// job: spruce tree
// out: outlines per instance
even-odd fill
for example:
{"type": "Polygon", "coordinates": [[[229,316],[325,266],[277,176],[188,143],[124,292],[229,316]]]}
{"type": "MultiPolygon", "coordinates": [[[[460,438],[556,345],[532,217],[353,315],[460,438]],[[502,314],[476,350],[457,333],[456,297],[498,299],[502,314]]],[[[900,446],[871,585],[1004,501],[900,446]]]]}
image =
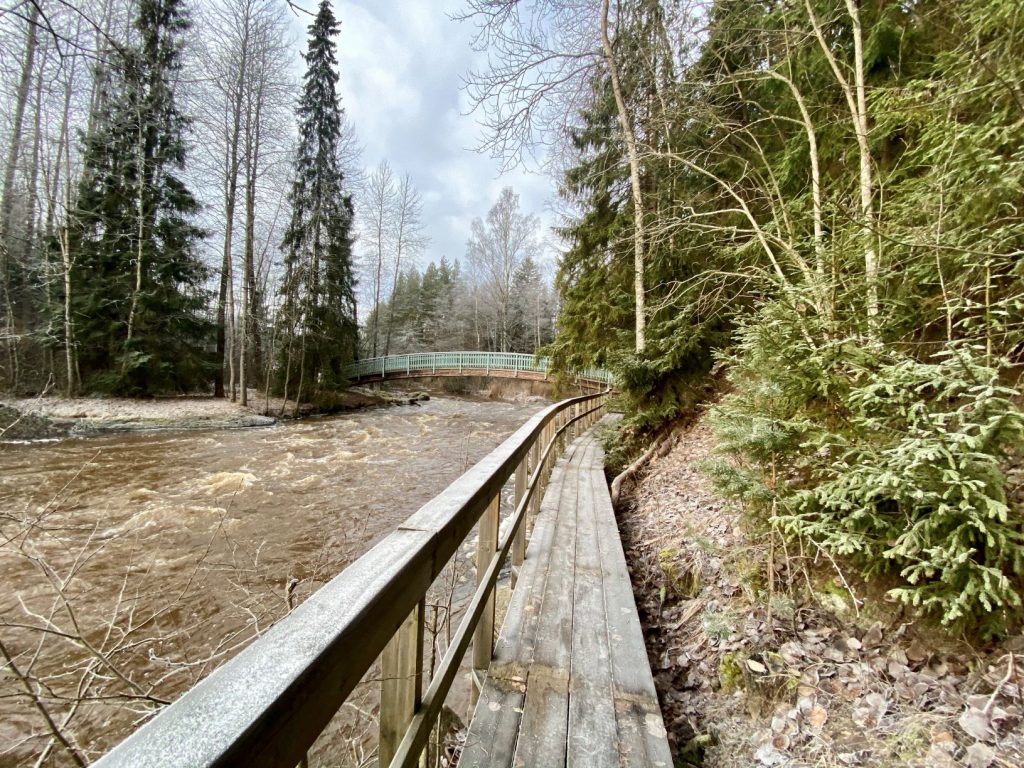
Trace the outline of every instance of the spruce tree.
{"type": "Polygon", "coordinates": [[[93,131],[85,138],[84,168],[72,221],[73,295],[78,363],[85,388],[134,395],[190,390],[208,382],[213,363],[205,349],[212,327],[203,314],[207,302],[202,287],[207,272],[194,251],[203,233],[191,220],[200,206],[178,175],[185,166],[184,134],[189,122],[176,106],[174,84],[180,74],[183,36],[191,26],[181,0],[139,0],[134,23],[138,43],[120,52],[116,65],[104,72],[93,131]]]}
{"type": "Polygon", "coordinates": [[[344,367],[356,354],[357,334],[351,230],[354,211],[350,195],[345,193],[338,151],[343,115],[336,89],[338,78],[334,39],[339,27],[328,0],[322,0],[315,20],[309,28],[309,46],[305,57],[307,69],[297,111],[299,140],[290,199],[293,213],[284,239],[286,275],[282,289],[283,357],[278,380],[287,398],[290,386],[298,402],[309,389],[333,388],[345,384],[344,367]]]}

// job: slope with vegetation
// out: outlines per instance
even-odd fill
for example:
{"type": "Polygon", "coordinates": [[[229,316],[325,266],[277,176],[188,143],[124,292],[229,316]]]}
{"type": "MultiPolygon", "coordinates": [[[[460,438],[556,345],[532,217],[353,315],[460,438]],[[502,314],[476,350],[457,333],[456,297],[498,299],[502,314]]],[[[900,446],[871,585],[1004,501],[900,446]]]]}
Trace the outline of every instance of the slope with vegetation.
{"type": "Polygon", "coordinates": [[[946,625],[982,633],[1005,633],[1021,614],[1020,579],[1024,568],[1021,511],[1006,477],[1024,437],[1017,387],[1024,340],[1024,275],[1021,270],[1024,139],[1020,59],[1012,53],[1024,19],[1017,2],[811,3],[790,4],[716,2],[681,20],[654,2],[623,4],[616,41],[620,76],[634,130],[644,137],[640,156],[646,213],[646,344],[640,352],[632,336],[631,254],[636,242],[632,196],[624,193],[627,162],[605,73],[592,77],[592,100],[572,134],[579,160],[566,173],[565,191],[581,210],[565,229],[571,245],[560,274],[565,305],[553,352],[564,365],[609,364],[617,369],[632,408],[627,429],[637,435],[687,411],[715,370],[728,382],[713,418],[724,460],[709,468],[720,488],[741,500],[760,522],[790,539],[807,541],[869,575],[896,577],[891,596],[946,625]],[[682,54],[671,45],[674,29],[705,23],[698,43],[682,54]]]}
{"type": "MultiPolygon", "coordinates": [[[[762,586],[787,581],[801,610],[819,594],[768,554],[785,549],[866,588],[869,599],[924,629],[924,643],[960,637],[973,641],[977,669],[1000,668],[987,690],[986,730],[960,722],[960,734],[990,745],[1020,724],[1020,687],[1013,654],[990,657],[987,642],[1019,633],[1024,612],[1024,504],[1020,473],[1024,428],[1020,392],[1024,342],[1024,66],[1017,51],[1024,36],[1024,8],[1011,0],[839,0],[656,2],[515,4],[478,0],[467,14],[498,62],[471,83],[498,152],[521,152],[531,139],[562,137],[566,251],[558,276],[562,308],[550,353],[564,369],[601,364],[617,372],[628,416],[614,442],[623,460],[710,397],[714,448],[701,466],[720,493],[743,504],[737,523],[751,539],[772,542],[753,560],[762,586]]],[[[1008,764],[978,748],[975,757],[950,749],[972,765],[1008,764]]],[[[663,515],[663,526],[678,526],[686,516],[663,515]]]]}

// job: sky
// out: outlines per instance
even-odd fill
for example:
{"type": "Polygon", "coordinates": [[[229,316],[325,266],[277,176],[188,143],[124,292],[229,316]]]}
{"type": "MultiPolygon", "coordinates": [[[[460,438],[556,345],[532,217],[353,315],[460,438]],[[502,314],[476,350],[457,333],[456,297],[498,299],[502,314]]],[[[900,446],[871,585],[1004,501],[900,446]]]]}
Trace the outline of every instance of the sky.
{"type": "MultiPolygon", "coordinates": [[[[474,151],[482,136],[476,118],[468,114],[468,97],[461,89],[461,79],[475,64],[480,65],[482,54],[471,50],[472,25],[450,20],[447,14],[461,7],[458,0],[333,0],[335,14],[341,24],[337,41],[342,105],[363,148],[363,164],[369,173],[384,158],[390,163],[396,178],[407,172],[422,196],[425,228],[431,242],[419,259],[422,266],[441,257],[462,258],[473,218],[484,218],[504,186],[511,186],[520,196],[521,210],[538,215],[544,226],[543,237],[547,240],[553,217],[548,210],[556,191],[551,177],[519,168],[502,172],[500,161],[474,151]]],[[[295,24],[305,50],[307,18],[297,18],[295,24]]],[[[300,5],[315,11],[315,0],[298,0],[300,5]]]]}

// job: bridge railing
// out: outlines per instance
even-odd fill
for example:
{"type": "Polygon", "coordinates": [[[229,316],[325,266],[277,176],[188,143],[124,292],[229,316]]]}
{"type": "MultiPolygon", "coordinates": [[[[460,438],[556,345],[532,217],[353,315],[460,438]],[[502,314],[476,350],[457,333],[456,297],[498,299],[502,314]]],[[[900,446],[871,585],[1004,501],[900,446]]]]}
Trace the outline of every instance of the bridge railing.
{"type": "Polygon", "coordinates": [[[609,396],[607,392],[564,400],[534,416],[498,447],[247,648],[177,700],[94,764],[106,768],[305,765],[308,750],[379,656],[382,664],[379,730],[379,766],[417,766],[462,661],[471,645],[476,692],[493,655],[495,619],[495,586],[504,563],[511,556],[514,577],[525,558],[527,518],[537,513],[543,489],[566,434],[579,432],[599,419],[609,396]],[[475,527],[478,531],[476,566],[477,589],[431,680],[424,681],[424,618],[427,592],[475,527]],[[508,480],[514,479],[514,505],[502,525],[501,490],[508,480]]]}
{"type": "MultiPolygon", "coordinates": [[[[370,358],[354,362],[345,372],[352,381],[378,377],[384,378],[390,374],[434,374],[440,371],[466,371],[479,372],[505,371],[537,373],[547,376],[551,371],[550,359],[529,354],[469,351],[413,353],[370,358]]],[[[612,375],[603,369],[588,369],[576,373],[577,378],[609,385],[612,383],[612,375]]]]}

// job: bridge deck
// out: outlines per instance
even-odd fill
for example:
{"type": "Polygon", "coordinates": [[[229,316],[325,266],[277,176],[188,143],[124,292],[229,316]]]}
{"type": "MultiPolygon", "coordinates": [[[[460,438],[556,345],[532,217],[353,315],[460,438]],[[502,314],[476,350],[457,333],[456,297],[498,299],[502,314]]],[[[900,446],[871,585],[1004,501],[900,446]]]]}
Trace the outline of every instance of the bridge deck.
{"type": "Polygon", "coordinates": [[[575,440],[555,468],[534,527],[533,535],[471,724],[460,766],[587,766],[671,766],[672,762],[613,511],[603,473],[603,452],[592,430],[575,440]]]}

